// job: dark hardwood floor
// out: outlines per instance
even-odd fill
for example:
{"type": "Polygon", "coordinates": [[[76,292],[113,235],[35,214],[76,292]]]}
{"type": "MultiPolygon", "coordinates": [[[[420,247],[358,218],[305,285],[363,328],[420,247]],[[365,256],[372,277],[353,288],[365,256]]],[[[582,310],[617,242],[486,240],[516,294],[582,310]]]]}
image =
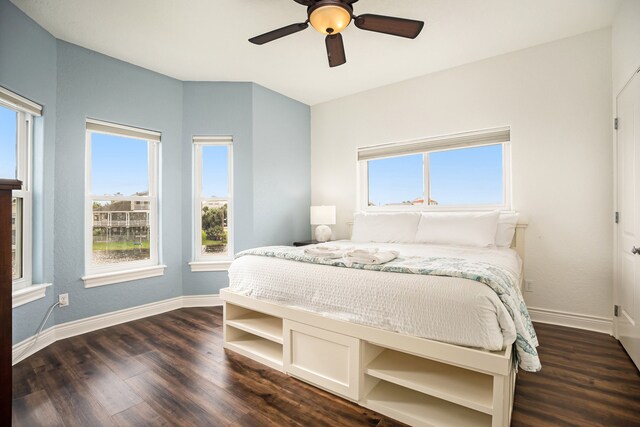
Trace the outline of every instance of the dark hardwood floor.
{"type": "MultiPolygon", "coordinates": [[[[222,311],[220,307],[183,309],[101,330],[55,343],[13,367],[13,407],[12,420],[14,426],[175,426],[268,426],[344,426],[353,425],[389,427],[401,424],[266,367],[234,353],[222,350],[222,311]]],[[[579,426],[640,426],[640,376],[628,357],[616,341],[607,335],[542,324],[535,324],[541,343],[540,351],[543,367],[540,373],[519,372],[512,426],[574,425],[579,426]]]]}

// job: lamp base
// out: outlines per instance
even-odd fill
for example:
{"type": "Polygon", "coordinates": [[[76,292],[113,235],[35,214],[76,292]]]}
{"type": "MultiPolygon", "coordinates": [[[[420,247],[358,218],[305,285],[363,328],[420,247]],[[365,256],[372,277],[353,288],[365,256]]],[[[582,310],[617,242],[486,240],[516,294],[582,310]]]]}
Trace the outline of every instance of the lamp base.
{"type": "Polygon", "coordinates": [[[330,240],[332,233],[331,228],[326,225],[320,225],[316,227],[315,232],[315,239],[319,242],[325,242],[329,240],[330,240]]]}

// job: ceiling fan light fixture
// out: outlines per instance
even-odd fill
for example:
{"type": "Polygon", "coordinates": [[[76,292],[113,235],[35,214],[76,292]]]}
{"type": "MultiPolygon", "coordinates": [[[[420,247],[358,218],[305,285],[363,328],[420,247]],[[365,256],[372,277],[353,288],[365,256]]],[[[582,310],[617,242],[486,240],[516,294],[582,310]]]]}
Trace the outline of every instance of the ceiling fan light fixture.
{"type": "Polygon", "coordinates": [[[337,34],[344,30],[350,23],[352,18],[351,11],[345,6],[341,4],[325,4],[319,3],[316,7],[311,10],[309,16],[309,21],[314,28],[319,32],[325,34],[337,34]]]}
{"type": "Polygon", "coordinates": [[[319,33],[326,35],[325,40],[328,61],[330,67],[335,67],[346,63],[346,56],[341,32],[353,21],[355,26],[359,29],[401,37],[415,39],[420,33],[424,25],[423,21],[373,14],[354,15],[352,4],[359,0],[293,0],[299,4],[307,7],[307,20],[303,22],[289,25],[268,32],[249,39],[251,43],[261,45],[304,30],[311,24],[319,33]]]}

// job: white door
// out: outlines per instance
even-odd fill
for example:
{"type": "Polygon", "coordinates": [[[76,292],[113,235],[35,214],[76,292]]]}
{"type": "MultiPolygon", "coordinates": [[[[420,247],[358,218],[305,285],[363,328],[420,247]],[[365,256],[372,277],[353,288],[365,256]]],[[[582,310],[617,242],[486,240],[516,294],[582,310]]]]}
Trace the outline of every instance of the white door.
{"type": "Polygon", "coordinates": [[[619,222],[617,226],[617,282],[616,303],[619,307],[617,319],[618,338],[636,365],[640,368],[640,74],[636,73],[632,79],[617,97],[616,103],[618,120],[617,143],[617,207],[619,214],[619,222]]]}

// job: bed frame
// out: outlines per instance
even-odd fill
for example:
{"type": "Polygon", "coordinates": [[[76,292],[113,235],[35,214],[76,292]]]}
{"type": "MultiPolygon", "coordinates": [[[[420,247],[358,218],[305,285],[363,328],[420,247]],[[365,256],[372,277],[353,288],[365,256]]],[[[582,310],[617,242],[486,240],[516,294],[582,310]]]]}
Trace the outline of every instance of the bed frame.
{"type": "MultiPolygon", "coordinates": [[[[221,297],[224,302],[224,347],[375,411],[411,425],[440,426],[484,426],[501,427],[510,425],[516,376],[513,366],[511,345],[503,351],[490,352],[434,341],[329,318],[314,313],[240,295],[228,289],[221,289],[221,297]]],[[[524,237],[525,223],[518,223],[512,246],[524,260],[524,237]]]]}

